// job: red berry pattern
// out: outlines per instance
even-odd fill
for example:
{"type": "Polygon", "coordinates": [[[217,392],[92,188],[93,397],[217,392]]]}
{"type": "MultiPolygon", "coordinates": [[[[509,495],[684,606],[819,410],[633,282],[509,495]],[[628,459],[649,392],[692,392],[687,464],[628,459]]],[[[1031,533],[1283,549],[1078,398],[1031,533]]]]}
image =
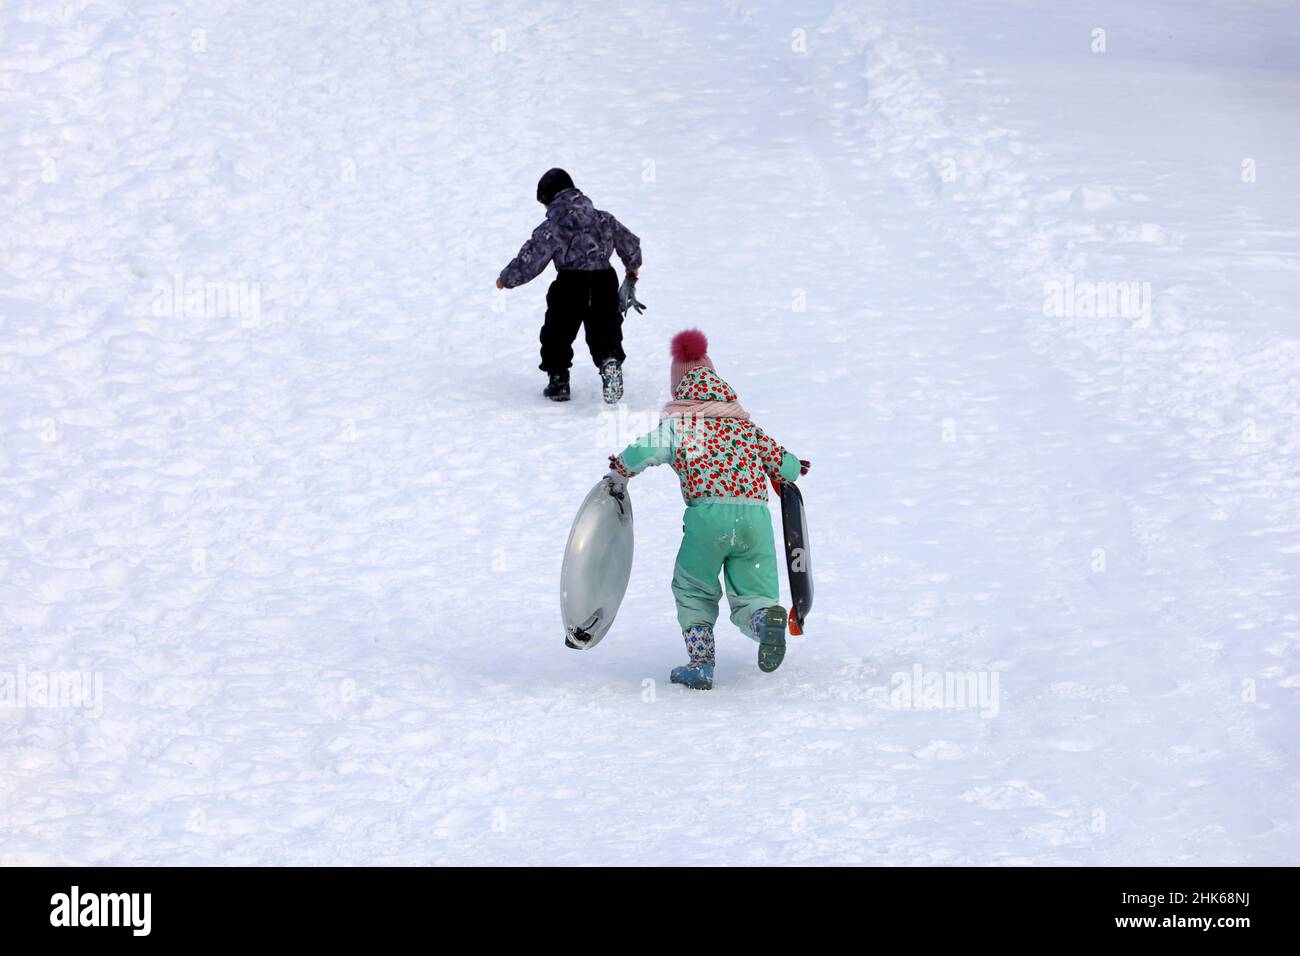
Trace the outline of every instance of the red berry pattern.
{"type": "MultiPolygon", "coordinates": [[[[688,500],[709,497],[768,499],[768,475],[777,475],[786,451],[749,420],[700,418],[681,421],[674,426],[677,431],[673,466],[679,477],[684,498],[688,500]]],[[[737,401],[735,391],[710,368],[702,366],[691,370],[682,379],[675,391],[675,398],[702,401],[737,401]]]]}

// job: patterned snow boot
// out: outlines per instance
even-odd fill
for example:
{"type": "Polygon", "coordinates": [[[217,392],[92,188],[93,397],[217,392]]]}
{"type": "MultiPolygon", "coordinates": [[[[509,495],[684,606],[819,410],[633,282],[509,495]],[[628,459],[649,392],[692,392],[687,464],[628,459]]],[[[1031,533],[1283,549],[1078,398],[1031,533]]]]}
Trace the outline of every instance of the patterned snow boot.
{"type": "Polygon", "coordinates": [[[776,670],[784,659],[786,648],[786,629],[787,617],[785,609],[779,606],[773,606],[755,611],[751,618],[750,624],[752,632],[759,642],[758,657],[758,665],[761,671],[770,673],[776,670]]]}
{"type": "Polygon", "coordinates": [[[704,690],[712,689],[713,685],[715,658],[715,645],[712,627],[697,625],[684,630],[683,634],[690,664],[673,668],[670,675],[671,682],[681,684],[691,689],[704,690]]]}
{"type": "Polygon", "coordinates": [[[624,391],[623,377],[620,362],[612,357],[605,360],[600,367],[600,373],[602,381],[602,387],[603,399],[606,404],[615,404],[623,397],[624,391]]]}

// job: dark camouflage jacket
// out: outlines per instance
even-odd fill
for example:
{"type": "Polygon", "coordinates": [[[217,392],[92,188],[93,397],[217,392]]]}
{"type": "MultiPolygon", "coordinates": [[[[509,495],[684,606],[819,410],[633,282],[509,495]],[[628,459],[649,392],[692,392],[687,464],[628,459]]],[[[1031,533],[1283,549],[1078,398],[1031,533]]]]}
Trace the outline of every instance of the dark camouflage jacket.
{"type": "Polygon", "coordinates": [[[545,221],[539,225],[517,255],[499,274],[505,288],[514,288],[536,278],[552,260],[559,270],[597,271],[608,267],[610,257],[615,251],[627,269],[638,270],[642,262],[639,239],[610,214],[595,208],[588,197],[576,188],[561,191],[547,208],[545,221]]]}

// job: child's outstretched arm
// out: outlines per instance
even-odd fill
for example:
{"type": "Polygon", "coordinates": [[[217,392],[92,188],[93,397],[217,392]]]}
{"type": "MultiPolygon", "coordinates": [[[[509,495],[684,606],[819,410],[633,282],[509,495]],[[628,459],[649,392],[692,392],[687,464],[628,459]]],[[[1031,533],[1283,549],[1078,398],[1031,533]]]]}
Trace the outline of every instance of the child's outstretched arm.
{"type": "Polygon", "coordinates": [[[779,482],[787,481],[793,482],[808,471],[810,463],[799,459],[785,449],[760,430],[761,439],[759,443],[764,471],[773,479],[779,482]]]}
{"type": "Polygon", "coordinates": [[[639,238],[613,216],[607,213],[613,233],[613,245],[618,256],[629,273],[636,277],[642,264],[642,257],[639,238]]]}
{"type": "Polygon", "coordinates": [[[497,288],[514,288],[530,281],[541,273],[552,259],[559,249],[549,221],[538,226],[521,248],[519,253],[501,272],[497,281],[497,288]]]}
{"type": "Polygon", "coordinates": [[[624,478],[630,478],[653,466],[669,462],[673,459],[675,435],[671,421],[664,421],[654,430],[640,437],[626,448],[618,455],[610,457],[610,468],[624,478]]]}

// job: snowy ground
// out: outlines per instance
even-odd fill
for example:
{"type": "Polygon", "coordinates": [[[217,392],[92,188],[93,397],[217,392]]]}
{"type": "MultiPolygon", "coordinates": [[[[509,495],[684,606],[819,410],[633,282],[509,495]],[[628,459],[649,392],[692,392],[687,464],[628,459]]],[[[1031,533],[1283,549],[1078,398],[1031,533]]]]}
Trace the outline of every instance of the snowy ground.
{"type": "Polygon", "coordinates": [[[727,3],[105,2],[6,0],[0,20],[0,685],[84,671],[103,681],[88,707],[0,706],[0,863],[1300,863],[1300,449],[1300,123],[1300,10],[1295,2],[873,3],[727,3]],[[767,430],[816,466],[803,485],[815,542],[816,610],[780,672],[761,675],[749,640],[722,628],[718,689],[688,693],[665,679],[682,657],[668,586],[682,505],[666,470],[635,482],[638,562],[615,632],[589,653],[565,650],[556,607],[560,553],[573,512],[605,461],[667,395],[666,339],[686,324],[707,330],[718,366],[767,430]],[[578,365],[573,404],[542,403],[534,348],[546,282],[496,296],[494,276],[538,219],[535,178],[556,163],[643,237],[646,314],[628,322],[628,397],[616,417],[602,410],[594,371],[578,365]],[[989,707],[901,707],[894,674],[996,676],[989,707]],[[1150,284],[1149,307],[1098,317],[1045,308],[1051,282],[1150,284]],[[176,311],[159,293],[175,275],[248,286],[235,315],[176,311]]]}

